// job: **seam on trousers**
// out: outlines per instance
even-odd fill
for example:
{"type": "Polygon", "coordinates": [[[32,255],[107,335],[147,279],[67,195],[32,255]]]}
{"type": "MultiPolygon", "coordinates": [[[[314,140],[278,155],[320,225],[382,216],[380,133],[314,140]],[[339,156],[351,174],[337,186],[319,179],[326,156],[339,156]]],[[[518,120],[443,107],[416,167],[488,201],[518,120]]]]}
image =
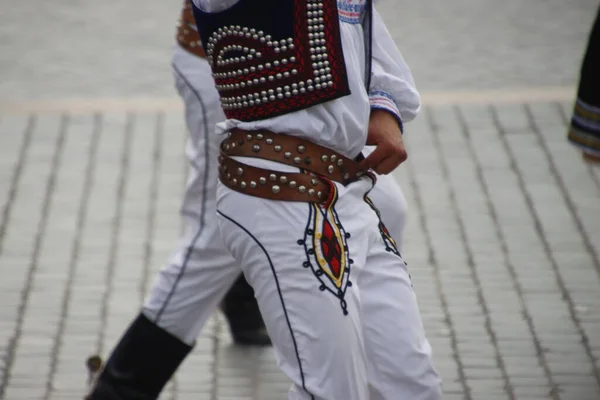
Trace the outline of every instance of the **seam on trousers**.
{"type": "MultiPolygon", "coordinates": [[[[203,180],[204,184],[202,190],[203,193],[199,218],[200,221],[198,230],[188,247],[182,265],[169,293],[155,318],[154,323],[158,324],[159,320],[166,309],[171,299],[175,292],[180,281],[185,273],[188,264],[194,249],[196,243],[200,237],[204,229],[205,224],[206,196],[207,193],[206,184],[209,174],[209,141],[205,138],[204,151],[205,158],[203,174],[203,180]]],[[[173,62],[172,67],[176,74],[182,79],[185,84],[194,94],[198,101],[203,118],[202,117],[205,136],[208,131],[208,124],[206,116],[206,111],[204,103],[200,94],[191,84],[185,76],[177,67],[173,62]]]]}
{"type": "Polygon", "coordinates": [[[244,231],[248,236],[254,240],[257,245],[261,248],[267,259],[271,269],[281,303],[292,340],[298,364],[303,390],[310,395],[313,400],[316,398],[307,389],[305,383],[305,379],[301,361],[300,359],[298,347],[284,301],[279,282],[272,260],[266,249],[258,239],[243,226],[232,218],[217,210],[217,213],[221,216],[234,224],[244,231]]]}

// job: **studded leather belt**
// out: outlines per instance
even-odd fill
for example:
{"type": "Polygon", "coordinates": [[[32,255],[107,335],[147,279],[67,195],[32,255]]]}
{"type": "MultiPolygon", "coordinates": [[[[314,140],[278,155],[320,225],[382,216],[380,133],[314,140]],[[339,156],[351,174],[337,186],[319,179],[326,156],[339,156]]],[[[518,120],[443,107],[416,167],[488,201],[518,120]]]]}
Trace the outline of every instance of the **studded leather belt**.
{"type": "Polygon", "coordinates": [[[267,131],[246,131],[234,129],[229,137],[221,143],[221,153],[219,158],[221,182],[231,189],[254,196],[283,201],[320,202],[327,200],[331,190],[332,180],[346,185],[362,176],[366,171],[360,168],[357,162],[327,148],[303,139],[267,131]],[[300,168],[303,172],[291,173],[270,170],[247,165],[231,158],[233,156],[250,157],[268,160],[300,168]]]}
{"type": "Polygon", "coordinates": [[[184,4],[179,22],[177,28],[177,35],[176,35],[178,43],[186,50],[195,55],[202,58],[206,58],[206,54],[203,48],[197,29],[190,0],[185,0],[184,4]]]}
{"type": "Polygon", "coordinates": [[[220,168],[220,179],[223,184],[233,190],[253,196],[275,200],[286,201],[313,202],[319,202],[327,200],[330,194],[332,183],[320,177],[305,173],[289,173],[259,168],[242,163],[222,153],[219,158],[220,168]]]}

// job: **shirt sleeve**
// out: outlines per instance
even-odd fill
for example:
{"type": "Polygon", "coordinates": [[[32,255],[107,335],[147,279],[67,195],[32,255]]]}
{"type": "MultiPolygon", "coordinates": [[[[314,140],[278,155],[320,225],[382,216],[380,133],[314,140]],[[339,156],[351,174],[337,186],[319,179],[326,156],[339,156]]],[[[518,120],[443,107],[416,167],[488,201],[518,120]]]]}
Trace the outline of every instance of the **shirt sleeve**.
{"type": "Polygon", "coordinates": [[[413,120],[416,116],[420,108],[420,96],[416,89],[411,71],[396,46],[379,13],[373,9],[372,67],[371,76],[371,83],[369,95],[371,109],[381,109],[389,112],[397,118],[401,128],[403,128],[403,123],[413,120]]]}
{"type": "Polygon", "coordinates": [[[231,7],[236,4],[240,0],[193,0],[194,5],[200,9],[205,12],[209,12],[214,13],[223,11],[231,7]]]}

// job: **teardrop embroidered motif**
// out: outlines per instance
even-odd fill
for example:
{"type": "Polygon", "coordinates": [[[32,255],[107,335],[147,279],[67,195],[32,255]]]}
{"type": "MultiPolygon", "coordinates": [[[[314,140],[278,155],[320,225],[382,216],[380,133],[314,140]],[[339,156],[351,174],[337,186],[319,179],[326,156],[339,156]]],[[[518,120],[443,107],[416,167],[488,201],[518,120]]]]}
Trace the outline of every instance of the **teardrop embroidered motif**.
{"type": "Polygon", "coordinates": [[[311,203],[307,228],[303,239],[299,240],[298,244],[304,246],[307,258],[302,265],[306,268],[310,268],[320,283],[319,289],[330,293],[338,298],[344,315],[348,315],[347,304],[344,298],[348,287],[352,286],[350,279],[350,265],[354,262],[349,257],[347,239],[351,237],[344,229],[334,208],[338,198],[336,185],[331,183],[330,197],[325,203],[311,203]]]}

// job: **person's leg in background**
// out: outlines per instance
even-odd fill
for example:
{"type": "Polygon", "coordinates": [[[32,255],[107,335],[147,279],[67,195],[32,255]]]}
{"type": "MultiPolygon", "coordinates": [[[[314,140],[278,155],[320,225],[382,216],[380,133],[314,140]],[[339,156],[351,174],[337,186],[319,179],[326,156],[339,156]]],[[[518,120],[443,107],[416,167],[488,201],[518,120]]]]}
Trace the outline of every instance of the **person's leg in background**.
{"type": "MultiPolygon", "coordinates": [[[[198,258],[197,265],[180,278],[189,289],[175,293],[182,297],[182,307],[191,311],[194,307],[204,308],[203,294],[195,294],[195,287],[204,287],[205,270],[212,269],[211,275],[218,279],[222,264],[235,263],[225,249],[218,233],[216,218],[217,156],[219,152],[219,144],[222,138],[214,134],[214,126],[225,118],[221,109],[217,91],[214,87],[208,62],[178,47],[173,58],[173,68],[176,86],[185,104],[186,110],[186,122],[190,135],[186,152],[192,168],[193,173],[185,195],[182,213],[186,227],[193,235],[201,229],[207,230],[206,234],[200,234],[195,243],[191,258],[198,258]],[[195,271],[200,271],[196,276],[195,271]]],[[[225,296],[215,297],[219,301],[223,299],[221,307],[227,319],[234,342],[243,345],[266,345],[270,344],[252,289],[239,269],[239,275],[225,296]]],[[[187,315],[184,317],[175,317],[174,326],[181,324],[192,324],[200,327],[204,325],[205,319],[195,321],[187,315]]],[[[215,293],[208,292],[205,297],[212,299],[215,293]]],[[[198,334],[200,329],[194,328],[190,334],[198,334]]],[[[165,296],[156,294],[157,298],[165,296]]]]}
{"type": "Polygon", "coordinates": [[[185,104],[185,115],[190,134],[186,152],[191,164],[191,168],[181,210],[184,226],[183,236],[169,263],[160,272],[143,306],[142,311],[125,333],[101,372],[88,398],[94,400],[155,399],[189,352],[206,321],[222,302],[234,339],[237,343],[265,345],[270,344],[252,289],[245,280],[238,265],[223,245],[216,220],[216,198],[218,137],[211,133],[216,123],[224,119],[216,91],[213,86],[207,63],[177,48],[173,61],[176,86],[185,104]]]}

